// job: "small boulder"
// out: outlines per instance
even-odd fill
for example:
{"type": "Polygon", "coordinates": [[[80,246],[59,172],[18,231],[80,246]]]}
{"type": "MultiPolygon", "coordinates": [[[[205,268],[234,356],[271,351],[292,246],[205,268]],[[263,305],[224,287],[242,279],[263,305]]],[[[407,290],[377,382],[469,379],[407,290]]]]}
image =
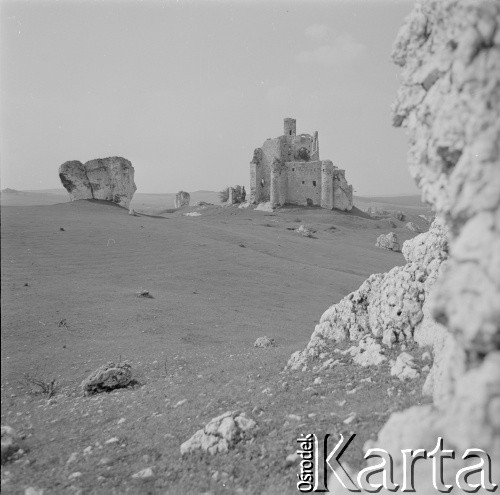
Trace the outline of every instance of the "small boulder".
{"type": "Polygon", "coordinates": [[[137,479],[148,479],[153,477],[154,475],[152,468],[149,467],[144,469],[132,475],[132,478],[137,479]]]}
{"type": "Polygon", "coordinates": [[[189,206],[190,202],[190,194],[187,192],[183,191],[179,191],[176,195],[174,204],[175,208],[179,208],[187,206],[189,206]]]}
{"type": "Polygon", "coordinates": [[[276,344],[275,340],[266,336],[265,336],[257,338],[254,344],[254,347],[268,348],[269,347],[276,347],[276,344]]]}
{"type": "Polygon", "coordinates": [[[407,229],[413,232],[420,233],[421,231],[420,227],[416,224],[412,222],[408,222],[405,226],[407,229]]]}
{"type": "Polygon", "coordinates": [[[181,445],[180,450],[182,455],[197,450],[203,450],[211,454],[227,452],[235,444],[249,436],[249,431],[256,427],[255,421],[246,417],[245,413],[240,413],[237,411],[228,411],[211,420],[204,428],[199,430],[188,440],[181,445]]]}
{"type": "Polygon", "coordinates": [[[378,247],[395,251],[400,251],[401,249],[398,240],[397,235],[393,232],[386,234],[382,234],[377,238],[376,245],[378,247]]]}
{"type": "Polygon", "coordinates": [[[300,227],[294,231],[305,237],[313,237],[314,232],[312,229],[308,228],[303,225],[300,225],[300,227]]]}
{"type": "Polygon", "coordinates": [[[395,218],[400,221],[404,221],[406,217],[403,211],[397,211],[393,213],[394,218],[395,218]]]}
{"type": "Polygon", "coordinates": [[[131,366],[127,363],[120,363],[116,364],[112,362],[103,365],[82,381],[81,385],[84,395],[89,395],[112,390],[118,388],[122,388],[131,384],[132,380],[132,373],[131,366]]]}
{"type": "Polygon", "coordinates": [[[1,425],[1,464],[3,464],[9,460],[11,456],[19,450],[18,437],[15,431],[12,427],[5,425],[1,425]]]}
{"type": "Polygon", "coordinates": [[[403,351],[397,358],[395,362],[391,368],[391,375],[398,377],[402,381],[409,379],[413,379],[418,378],[419,374],[415,367],[414,360],[413,356],[403,351]]]}

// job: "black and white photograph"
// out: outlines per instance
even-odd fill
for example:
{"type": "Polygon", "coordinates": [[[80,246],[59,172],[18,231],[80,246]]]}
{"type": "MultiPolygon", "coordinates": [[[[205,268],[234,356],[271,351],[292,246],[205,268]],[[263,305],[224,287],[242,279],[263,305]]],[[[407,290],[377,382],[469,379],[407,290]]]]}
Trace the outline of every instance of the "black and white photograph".
{"type": "Polygon", "coordinates": [[[1,400],[1,492],[15,495],[122,495],[297,495],[303,493],[415,493],[420,495],[497,493],[500,477],[500,0],[0,0],[1,400]]]}

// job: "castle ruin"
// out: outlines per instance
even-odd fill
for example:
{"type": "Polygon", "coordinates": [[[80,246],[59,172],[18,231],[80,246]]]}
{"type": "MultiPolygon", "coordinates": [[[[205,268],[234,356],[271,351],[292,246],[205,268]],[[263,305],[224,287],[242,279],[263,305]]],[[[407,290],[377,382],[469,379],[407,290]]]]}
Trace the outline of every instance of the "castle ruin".
{"type": "Polygon", "coordinates": [[[281,137],[267,139],[261,147],[255,149],[253,159],[250,165],[250,199],[252,203],[270,202],[273,207],[289,204],[309,206],[320,206],[327,209],[351,210],[353,205],[353,187],[346,182],[345,171],[338,168],[329,160],[319,160],[319,143],[317,130],[313,136],[306,134],[296,135],[296,120],[291,118],[284,118],[284,133],[281,137]]]}

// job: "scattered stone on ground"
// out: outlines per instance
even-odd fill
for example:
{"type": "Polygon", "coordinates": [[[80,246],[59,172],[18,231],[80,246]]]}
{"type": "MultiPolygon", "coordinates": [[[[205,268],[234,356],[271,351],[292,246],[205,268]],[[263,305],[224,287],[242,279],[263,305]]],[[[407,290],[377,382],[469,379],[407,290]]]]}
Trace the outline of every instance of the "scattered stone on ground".
{"type": "Polygon", "coordinates": [[[201,216],[201,213],[197,212],[187,212],[189,213],[184,213],[184,216],[195,217],[201,216]]]}
{"type": "Polygon", "coordinates": [[[148,298],[153,298],[153,297],[150,292],[151,291],[141,289],[135,294],[139,297],[148,298]]]}
{"type": "Polygon", "coordinates": [[[132,475],[132,478],[137,479],[145,479],[152,478],[154,475],[152,468],[148,467],[149,468],[145,468],[138,472],[132,475]]]}
{"type": "Polygon", "coordinates": [[[185,454],[197,450],[202,450],[211,454],[227,452],[233,445],[241,441],[250,437],[250,431],[256,427],[255,421],[246,417],[245,413],[241,413],[238,411],[228,411],[211,420],[204,428],[197,431],[192,437],[182,444],[180,448],[181,454],[185,454]]]}
{"type": "Polygon", "coordinates": [[[274,210],[270,202],[262,202],[264,203],[259,203],[255,208],[254,210],[256,211],[273,212],[274,210]]]}
{"type": "Polygon", "coordinates": [[[376,242],[376,246],[378,247],[395,251],[400,251],[401,249],[398,240],[397,235],[393,232],[386,234],[382,234],[377,238],[376,242]]]}
{"type": "Polygon", "coordinates": [[[315,231],[309,228],[304,226],[305,225],[299,225],[301,226],[294,231],[305,237],[313,237],[313,235],[315,232],[315,231]]]}
{"type": "Polygon", "coordinates": [[[414,359],[412,355],[406,352],[401,352],[398,356],[395,362],[391,368],[391,375],[398,377],[402,381],[409,379],[414,379],[420,376],[419,373],[415,367],[414,359]]]}
{"type": "Polygon", "coordinates": [[[267,337],[268,336],[264,336],[256,339],[255,344],[254,342],[254,347],[268,348],[269,347],[276,347],[277,343],[276,345],[275,339],[267,337]]]}
{"type": "Polygon", "coordinates": [[[110,391],[117,388],[122,388],[131,384],[132,380],[132,370],[130,364],[126,363],[120,363],[116,364],[112,362],[102,366],[95,371],[81,383],[81,387],[85,395],[89,395],[102,392],[110,391]]]}

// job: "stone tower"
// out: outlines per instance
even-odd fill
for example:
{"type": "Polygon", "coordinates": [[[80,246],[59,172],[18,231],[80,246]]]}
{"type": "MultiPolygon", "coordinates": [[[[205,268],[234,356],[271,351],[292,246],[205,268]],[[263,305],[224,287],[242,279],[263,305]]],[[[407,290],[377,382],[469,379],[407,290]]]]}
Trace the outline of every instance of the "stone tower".
{"type": "Polygon", "coordinates": [[[296,120],[292,118],[285,118],[284,121],[284,135],[288,137],[291,136],[295,136],[296,134],[296,120]]]}

